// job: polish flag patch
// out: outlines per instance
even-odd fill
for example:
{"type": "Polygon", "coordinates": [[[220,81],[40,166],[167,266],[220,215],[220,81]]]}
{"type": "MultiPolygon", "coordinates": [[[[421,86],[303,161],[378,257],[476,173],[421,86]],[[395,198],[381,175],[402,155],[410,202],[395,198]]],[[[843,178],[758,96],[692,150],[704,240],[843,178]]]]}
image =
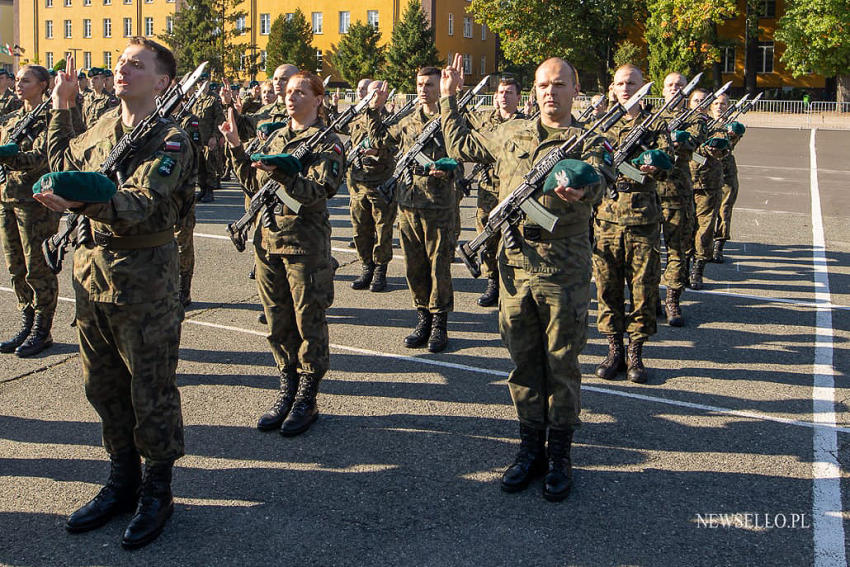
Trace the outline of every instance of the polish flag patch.
{"type": "Polygon", "coordinates": [[[165,146],[165,151],[173,152],[177,152],[181,151],[182,146],[179,141],[166,141],[165,146]]]}
{"type": "Polygon", "coordinates": [[[334,144],[333,147],[333,149],[337,154],[342,155],[343,153],[343,147],[338,144],[334,144]]]}
{"type": "Polygon", "coordinates": [[[606,150],[610,152],[613,152],[614,150],[613,146],[606,140],[603,139],[603,144],[606,150]]]}

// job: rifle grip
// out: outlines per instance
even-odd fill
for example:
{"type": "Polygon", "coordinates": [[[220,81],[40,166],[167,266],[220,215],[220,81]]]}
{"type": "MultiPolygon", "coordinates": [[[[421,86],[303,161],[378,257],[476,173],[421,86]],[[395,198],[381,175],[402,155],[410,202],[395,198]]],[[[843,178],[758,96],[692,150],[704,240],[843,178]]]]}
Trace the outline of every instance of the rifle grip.
{"type": "Polygon", "coordinates": [[[460,258],[471,274],[475,278],[479,278],[481,274],[480,266],[476,257],[467,250],[469,244],[459,244],[456,250],[460,258]]]}
{"type": "Polygon", "coordinates": [[[92,238],[90,220],[86,217],[80,216],[76,231],[77,246],[87,246],[93,242],[92,238]]]}

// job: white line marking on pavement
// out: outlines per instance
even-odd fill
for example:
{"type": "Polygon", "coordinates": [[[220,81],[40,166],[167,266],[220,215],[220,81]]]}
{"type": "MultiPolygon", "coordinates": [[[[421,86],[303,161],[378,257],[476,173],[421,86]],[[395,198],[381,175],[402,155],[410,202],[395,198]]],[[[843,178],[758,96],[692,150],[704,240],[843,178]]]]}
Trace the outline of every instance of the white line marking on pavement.
{"type": "MultiPolygon", "coordinates": [[[[813,422],[826,426],[813,428],[813,519],[814,567],[846,566],[845,540],[841,494],[841,468],[837,458],[838,451],[837,434],[830,426],[835,426],[835,417],[832,310],[824,307],[816,309],[815,356],[813,371],[813,422]]],[[[813,258],[815,299],[819,303],[827,304],[831,302],[827,264],[825,253],[825,239],[819,190],[816,151],[816,129],[812,129],[810,137],[810,175],[813,242],[812,250],[813,258]]]]}

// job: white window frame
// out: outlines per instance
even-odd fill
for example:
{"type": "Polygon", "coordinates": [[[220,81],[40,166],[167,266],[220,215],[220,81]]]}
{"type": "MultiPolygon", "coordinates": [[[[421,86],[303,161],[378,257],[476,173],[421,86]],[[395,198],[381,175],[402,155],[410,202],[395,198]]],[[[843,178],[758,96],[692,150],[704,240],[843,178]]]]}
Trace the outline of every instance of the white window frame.
{"type": "Polygon", "coordinates": [[[726,74],[733,74],[736,70],[736,50],[735,46],[727,46],[722,48],[721,62],[723,67],[722,72],[726,74]]]}
{"type": "Polygon", "coordinates": [[[449,14],[448,12],[448,35],[453,37],[454,33],[454,14],[450,12],[449,14]]]}
{"type": "Polygon", "coordinates": [[[132,5],[133,1],[134,0],[123,0],[123,4],[128,5],[132,5]]]}
{"type": "Polygon", "coordinates": [[[312,12],[311,15],[312,30],[314,35],[319,35],[323,34],[323,12],[312,12]]]}
{"type": "Polygon", "coordinates": [[[758,46],[759,52],[759,61],[757,69],[757,74],[766,74],[775,72],[775,45],[773,41],[768,42],[759,42],[758,46]],[[770,62],[770,69],[767,71],[767,65],[768,59],[770,62]]]}
{"type": "Polygon", "coordinates": [[[320,49],[316,49],[316,73],[321,75],[323,68],[323,51],[320,49]]]}
{"type": "Polygon", "coordinates": [[[133,31],[132,18],[126,16],[123,20],[123,37],[129,37],[133,36],[133,31]]]}
{"type": "Polygon", "coordinates": [[[91,19],[83,19],[83,37],[86,38],[91,38],[92,36],[92,32],[91,19]]]}
{"type": "Polygon", "coordinates": [[[72,7],[72,0],[64,0],[63,5],[65,7],[72,7]]]}
{"type": "Polygon", "coordinates": [[[260,35],[269,35],[270,31],[271,22],[269,13],[260,14],[260,35]]]}
{"type": "Polygon", "coordinates": [[[91,52],[84,52],[83,55],[83,68],[86,69],[90,69],[92,65],[91,63],[92,61],[92,56],[91,52]]]}
{"type": "Polygon", "coordinates": [[[371,24],[373,28],[378,29],[379,27],[379,10],[367,10],[367,21],[370,26],[371,24]]]}
{"type": "Polygon", "coordinates": [[[168,15],[170,16],[166,16],[166,33],[173,33],[173,16],[168,15]]]}
{"type": "Polygon", "coordinates": [[[463,38],[473,38],[473,22],[471,17],[464,17],[463,24],[463,38]]]}
{"type": "Polygon", "coordinates": [[[351,23],[350,11],[339,11],[339,34],[347,34],[349,30],[351,23]]]}
{"type": "Polygon", "coordinates": [[[464,74],[468,76],[472,76],[472,58],[471,54],[463,54],[462,59],[463,57],[463,66],[464,74]]]}
{"type": "Polygon", "coordinates": [[[103,38],[112,38],[112,29],[111,18],[103,18],[103,38]]]}
{"type": "Polygon", "coordinates": [[[111,70],[112,68],[112,53],[109,51],[104,51],[103,54],[103,64],[105,69],[107,69],[111,70]]]}
{"type": "Polygon", "coordinates": [[[83,0],[83,6],[91,6],[91,0],[83,0]]]}
{"type": "Polygon", "coordinates": [[[487,33],[487,28],[485,24],[481,24],[481,39],[482,41],[486,41],[487,33]]]}
{"type": "Polygon", "coordinates": [[[45,7],[48,8],[52,8],[53,6],[53,0],[45,0],[45,7]]]}
{"type": "Polygon", "coordinates": [[[487,75],[486,69],[487,65],[486,64],[486,56],[481,54],[480,59],[480,74],[482,77],[487,75]]]}
{"type": "Polygon", "coordinates": [[[149,37],[154,35],[154,17],[145,17],[144,22],[144,32],[145,36],[149,37]]]}
{"type": "Polygon", "coordinates": [[[235,23],[235,31],[240,35],[245,34],[246,24],[246,15],[240,15],[237,19],[235,23]]]}
{"type": "Polygon", "coordinates": [[[110,5],[112,4],[112,0],[103,0],[103,5],[110,5]]]}
{"type": "Polygon", "coordinates": [[[54,57],[52,52],[46,52],[46,58],[45,56],[46,66],[49,70],[50,69],[54,66],[54,57]]]}
{"type": "Polygon", "coordinates": [[[53,39],[54,37],[53,22],[52,20],[45,20],[45,39],[53,39]]]}
{"type": "Polygon", "coordinates": [[[69,18],[63,21],[64,38],[68,39],[72,38],[72,22],[69,18]]]}

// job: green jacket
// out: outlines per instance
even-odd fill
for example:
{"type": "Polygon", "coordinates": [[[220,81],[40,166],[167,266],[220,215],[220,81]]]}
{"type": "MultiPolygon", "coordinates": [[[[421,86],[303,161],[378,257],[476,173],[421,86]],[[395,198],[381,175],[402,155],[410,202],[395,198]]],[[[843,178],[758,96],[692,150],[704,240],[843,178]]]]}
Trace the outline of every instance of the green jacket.
{"type": "MultiPolygon", "coordinates": [[[[357,146],[363,150],[371,149],[378,151],[376,156],[365,156],[361,153],[360,158],[347,167],[347,181],[350,188],[355,183],[369,186],[375,188],[391,177],[395,166],[395,159],[390,147],[373,143],[369,136],[368,119],[363,113],[352,120],[345,129],[345,133],[349,135],[352,147],[357,146]]],[[[385,120],[390,115],[385,109],[381,114],[381,119],[385,120]]]]}
{"type": "Polygon", "coordinates": [[[111,109],[119,106],[120,102],[115,97],[111,96],[104,91],[99,95],[93,92],[85,101],[85,106],[82,110],[83,118],[87,129],[91,129],[99,119],[111,109]]]}
{"type": "Polygon", "coordinates": [[[218,128],[225,120],[225,118],[221,104],[217,97],[208,94],[200,96],[190,110],[194,114],[198,117],[201,146],[206,146],[211,138],[219,134],[218,128]]]}
{"type": "MultiPolygon", "coordinates": [[[[524,181],[523,176],[553,148],[570,138],[583,132],[583,125],[579,123],[552,134],[542,126],[540,120],[509,120],[490,133],[472,132],[458,114],[456,97],[447,97],[440,100],[443,131],[450,158],[493,164],[499,180],[499,199],[503,200],[524,181]]],[[[514,250],[502,247],[501,260],[511,266],[521,267],[528,271],[554,273],[564,270],[571,254],[566,243],[571,237],[588,234],[592,210],[605,186],[605,179],[612,177],[611,156],[601,136],[594,135],[567,157],[584,161],[595,167],[600,174],[600,183],[586,187],[584,198],[574,203],[567,203],[553,193],[535,196],[536,200],[559,219],[553,233],[547,232],[526,218],[517,227],[520,235],[529,235],[518,239],[522,249],[514,250]]]]}
{"type": "MultiPolygon", "coordinates": [[[[503,119],[498,109],[491,109],[489,110],[480,110],[466,115],[473,128],[483,134],[494,132],[500,125],[510,120],[521,119],[527,118],[521,111],[517,111],[507,119],[503,119]]],[[[479,190],[483,190],[495,195],[499,194],[499,178],[494,174],[492,167],[479,177],[479,190]]]]}
{"type": "MultiPolygon", "coordinates": [[[[91,219],[92,231],[120,236],[141,238],[173,230],[181,212],[190,206],[193,198],[193,189],[190,182],[194,167],[195,153],[187,134],[169,119],[158,124],[149,138],[124,165],[126,180],[109,202],[86,204],[77,211],[91,219]]],[[[177,293],[178,266],[176,242],[172,241],[159,246],[131,249],[123,249],[93,245],[76,249],[74,260],[74,282],[76,291],[85,295],[92,301],[120,304],[135,304],[154,301],[177,293]]],[[[120,116],[116,113],[105,116],[80,136],[75,137],[69,110],[52,110],[47,136],[47,152],[51,171],[97,171],[109,153],[124,134],[120,116]]]]}
{"type": "Polygon", "coordinates": [[[12,90],[7,88],[5,92],[0,93],[0,118],[4,118],[6,114],[10,113],[23,106],[23,102],[18,98],[12,90]]]}
{"type": "MultiPolygon", "coordinates": [[[[299,174],[288,176],[278,172],[270,173],[251,167],[251,162],[243,147],[227,148],[233,168],[240,181],[250,194],[256,193],[270,178],[281,184],[290,196],[303,205],[297,215],[284,205],[276,206],[274,215],[278,230],[271,230],[258,223],[259,227],[254,236],[255,242],[271,254],[306,255],[330,255],[330,241],[331,229],[327,201],[336,194],[344,175],[344,159],[341,143],[336,135],[332,133],[314,151],[305,169],[299,174]]],[[[303,142],[325,126],[320,120],[307,129],[297,132],[289,125],[282,129],[267,149],[267,154],[291,153],[303,142]]]]}
{"type": "MultiPolygon", "coordinates": [[[[0,185],[0,201],[5,202],[21,202],[34,203],[32,188],[33,184],[44,174],[49,172],[49,168],[46,150],[46,133],[47,119],[43,114],[35,123],[30,130],[30,137],[26,137],[18,143],[20,150],[18,154],[9,158],[0,158],[0,165],[5,166],[6,174],[6,182],[0,185]]],[[[7,143],[10,133],[27,114],[22,106],[15,111],[0,117],[0,144],[7,143]]]]}
{"type": "MultiPolygon", "coordinates": [[[[693,198],[693,192],[690,165],[693,152],[704,139],[705,134],[702,120],[692,119],[683,124],[682,130],[689,132],[692,138],[691,142],[681,145],[675,149],[673,169],[665,179],[657,182],[657,189],[663,208],[672,209],[679,209],[686,206],[688,200],[693,198]]],[[[661,115],[660,120],[666,123],[674,119],[682,111],[678,110],[669,110],[661,115]]]]}

